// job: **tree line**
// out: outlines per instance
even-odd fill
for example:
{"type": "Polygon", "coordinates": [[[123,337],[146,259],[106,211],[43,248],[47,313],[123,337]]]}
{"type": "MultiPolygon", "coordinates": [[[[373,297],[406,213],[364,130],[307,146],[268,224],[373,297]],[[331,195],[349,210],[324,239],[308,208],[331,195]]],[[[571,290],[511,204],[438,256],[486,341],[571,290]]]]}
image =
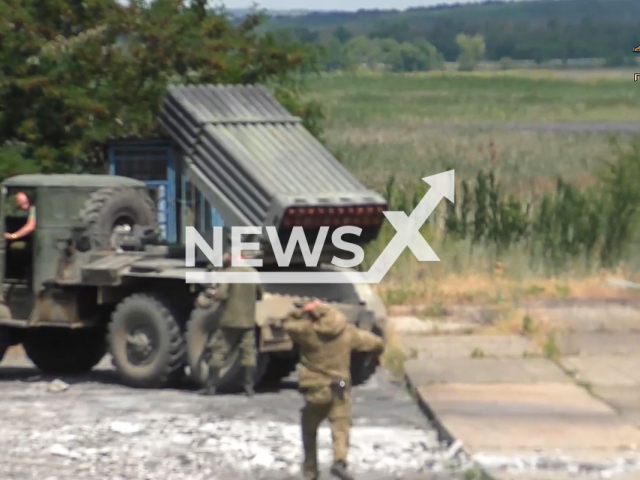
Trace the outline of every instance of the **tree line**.
{"type": "MultiPolygon", "coordinates": [[[[350,35],[344,27],[338,27],[334,33],[333,37],[325,44],[316,45],[316,61],[321,69],[328,71],[342,70],[347,71],[352,71],[360,67],[365,67],[372,70],[385,70],[395,72],[407,72],[441,70],[445,68],[445,58],[434,45],[424,40],[420,40],[399,42],[392,38],[373,38],[362,35],[354,37],[350,35]]],[[[479,35],[472,36],[461,33],[457,35],[456,40],[459,50],[458,62],[460,70],[473,70],[484,57],[486,48],[484,38],[479,35]]],[[[299,32],[280,32],[280,36],[291,41],[310,42],[309,38],[304,34],[299,32]]]]}
{"type": "Polygon", "coordinates": [[[331,48],[332,53],[337,50],[336,38],[343,42],[355,37],[365,37],[372,40],[393,40],[406,48],[419,42],[426,42],[434,47],[445,61],[455,61],[463,54],[457,35],[480,36],[485,40],[485,58],[494,62],[506,58],[517,60],[533,60],[539,63],[555,59],[604,58],[608,66],[620,66],[636,63],[632,48],[640,43],[640,3],[633,0],[570,0],[556,1],[540,0],[514,3],[488,2],[478,5],[411,9],[405,12],[360,11],[353,13],[315,13],[293,18],[275,17],[269,23],[269,29],[289,32],[300,40],[331,48]]]}

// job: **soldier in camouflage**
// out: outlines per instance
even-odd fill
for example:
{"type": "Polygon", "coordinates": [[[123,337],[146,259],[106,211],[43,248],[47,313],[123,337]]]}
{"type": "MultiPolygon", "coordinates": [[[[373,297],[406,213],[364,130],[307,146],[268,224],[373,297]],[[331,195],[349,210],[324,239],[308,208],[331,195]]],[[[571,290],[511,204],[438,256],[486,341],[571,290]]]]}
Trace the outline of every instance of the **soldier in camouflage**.
{"type": "Polygon", "coordinates": [[[345,316],[335,308],[331,308],[317,299],[302,307],[292,311],[284,321],[283,326],[293,341],[299,346],[301,366],[299,376],[299,387],[305,401],[301,414],[302,432],[304,451],[303,476],[305,480],[314,480],[318,479],[317,446],[317,429],[322,421],[328,417],[331,424],[333,442],[334,460],[330,473],[344,480],[353,480],[347,470],[347,458],[351,420],[351,390],[350,363],[352,351],[371,352],[380,355],[384,348],[384,342],[378,336],[348,324],[345,316]]]}
{"type": "MultiPolygon", "coordinates": [[[[214,297],[222,303],[223,312],[220,320],[219,327],[210,339],[206,348],[209,358],[209,374],[205,387],[199,392],[204,395],[214,395],[220,379],[219,373],[229,352],[239,347],[241,355],[241,364],[244,369],[244,389],[247,396],[253,396],[257,354],[256,347],[255,327],[256,303],[263,297],[263,290],[261,284],[219,284],[215,291],[214,297]]],[[[251,266],[231,266],[230,255],[224,255],[225,270],[238,272],[257,271],[251,266]]]]}

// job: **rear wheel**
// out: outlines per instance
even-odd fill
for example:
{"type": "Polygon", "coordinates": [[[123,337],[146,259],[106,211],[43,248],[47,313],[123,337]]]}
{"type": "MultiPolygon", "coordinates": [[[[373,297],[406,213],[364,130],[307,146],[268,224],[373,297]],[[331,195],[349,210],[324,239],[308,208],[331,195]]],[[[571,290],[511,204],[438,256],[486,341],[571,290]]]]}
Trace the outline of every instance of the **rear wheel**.
{"type": "MultiPolygon", "coordinates": [[[[191,379],[197,386],[203,386],[207,379],[209,371],[209,365],[202,357],[206,345],[209,339],[218,330],[220,316],[223,307],[219,302],[215,302],[213,306],[207,309],[195,308],[192,312],[186,330],[187,353],[191,379]]],[[[219,373],[220,377],[219,387],[220,391],[237,392],[243,388],[243,370],[240,362],[241,358],[240,349],[236,348],[230,351],[225,359],[223,367],[219,373]]],[[[267,369],[270,355],[257,352],[257,366],[254,379],[255,385],[260,383],[267,369]]]]}
{"type": "Polygon", "coordinates": [[[133,387],[146,388],[161,388],[176,384],[183,378],[185,363],[185,343],[177,320],[170,306],[162,299],[150,294],[134,294],[121,302],[113,313],[109,328],[109,348],[114,364],[123,383],[133,387]]]}
{"type": "Polygon", "coordinates": [[[73,330],[61,328],[46,327],[32,328],[25,332],[23,342],[24,350],[29,358],[39,370],[46,374],[84,374],[92,370],[106,354],[105,330],[92,328],[73,330]]]}
{"type": "MultiPolygon", "coordinates": [[[[380,364],[378,356],[368,352],[353,352],[351,359],[351,372],[352,384],[356,386],[366,383],[376,371],[380,364]]],[[[382,338],[383,336],[381,331],[377,328],[373,327],[372,333],[382,338]]]]}
{"type": "Polygon", "coordinates": [[[265,373],[261,380],[261,386],[270,387],[277,387],[282,381],[284,379],[290,376],[296,369],[298,362],[298,357],[286,357],[274,355],[272,353],[265,373]]]}
{"type": "Polygon", "coordinates": [[[0,327],[0,362],[2,361],[7,350],[12,344],[12,334],[11,330],[7,327],[0,327]]]}
{"type": "Polygon", "coordinates": [[[370,353],[364,352],[353,352],[351,360],[351,372],[352,384],[355,386],[366,383],[369,379],[376,371],[379,365],[378,358],[370,353]]]}

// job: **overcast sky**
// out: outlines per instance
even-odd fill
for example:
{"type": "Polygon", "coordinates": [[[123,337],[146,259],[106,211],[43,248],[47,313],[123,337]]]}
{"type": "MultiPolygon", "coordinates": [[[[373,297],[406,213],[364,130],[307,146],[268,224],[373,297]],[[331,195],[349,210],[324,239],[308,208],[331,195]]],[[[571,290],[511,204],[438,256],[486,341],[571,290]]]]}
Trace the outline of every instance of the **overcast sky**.
{"type": "MultiPolygon", "coordinates": [[[[403,10],[410,7],[431,6],[439,4],[466,3],[474,3],[474,0],[305,0],[260,0],[256,2],[260,8],[283,10],[295,9],[316,10],[333,10],[354,11],[360,9],[394,9],[403,10]]],[[[227,9],[244,8],[252,7],[252,0],[226,0],[222,2],[214,0],[211,4],[217,4],[224,3],[227,9]]]]}

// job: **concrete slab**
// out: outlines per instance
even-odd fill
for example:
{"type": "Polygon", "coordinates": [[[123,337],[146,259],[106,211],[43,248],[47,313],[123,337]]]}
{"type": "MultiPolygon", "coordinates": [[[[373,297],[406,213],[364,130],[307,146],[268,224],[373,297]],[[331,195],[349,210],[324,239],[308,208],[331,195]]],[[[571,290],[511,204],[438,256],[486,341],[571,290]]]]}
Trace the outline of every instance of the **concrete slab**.
{"type": "Polygon", "coordinates": [[[444,319],[442,321],[429,319],[421,319],[415,316],[397,316],[391,317],[390,322],[393,326],[395,332],[402,335],[436,335],[451,334],[453,335],[470,334],[477,330],[477,326],[472,324],[463,322],[451,321],[444,319]]]}
{"type": "Polygon", "coordinates": [[[541,354],[540,347],[524,337],[517,335],[460,335],[434,336],[427,337],[412,335],[413,336],[402,335],[400,338],[401,344],[410,350],[415,350],[420,358],[435,358],[439,359],[464,358],[470,358],[475,355],[481,354],[485,357],[501,357],[522,358],[526,356],[537,355],[541,354]]]}
{"type": "Polygon", "coordinates": [[[458,358],[440,359],[418,358],[410,360],[405,363],[405,372],[411,379],[414,385],[424,385],[443,382],[448,383],[538,383],[544,382],[565,383],[572,383],[571,379],[554,363],[544,358],[458,358]]]}
{"type": "Polygon", "coordinates": [[[499,452],[503,454],[516,454],[520,452],[563,452],[578,460],[593,460],[597,458],[607,458],[612,455],[620,456],[623,451],[634,452],[640,445],[640,430],[624,424],[617,416],[613,409],[589,395],[585,390],[573,384],[551,383],[533,385],[521,384],[467,384],[451,383],[417,387],[418,393],[453,437],[459,439],[471,454],[482,452],[499,452]]]}
{"type": "Polygon", "coordinates": [[[628,422],[639,428],[640,428],[640,385],[634,386],[605,386],[607,387],[596,386],[592,387],[592,391],[595,396],[601,399],[613,408],[628,422]]]}
{"type": "Polygon", "coordinates": [[[632,305],[606,304],[598,305],[572,306],[549,308],[531,308],[528,313],[534,317],[545,318],[553,325],[559,328],[574,331],[595,331],[640,332],[640,310],[632,305]]]}
{"type": "Polygon", "coordinates": [[[548,471],[518,472],[505,472],[499,469],[486,469],[487,473],[499,480],[593,480],[605,478],[608,480],[638,480],[640,477],[640,472],[609,473],[605,476],[592,472],[586,472],[580,473],[554,470],[548,471]]]}
{"type": "Polygon", "coordinates": [[[570,356],[605,355],[633,355],[639,353],[640,339],[640,333],[607,331],[609,332],[590,332],[570,332],[562,333],[557,337],[561,355],[570,356]]]}
{"type": "Polygon", "coordinates": [[[640,385],[640,353],[636,354],[623,356],[619,355],[568,356],[560,358],[560,362],[567,371],[575,372],[575,376],[576,380],[588,383],[594,386],[631,386],[640,385]]]}

